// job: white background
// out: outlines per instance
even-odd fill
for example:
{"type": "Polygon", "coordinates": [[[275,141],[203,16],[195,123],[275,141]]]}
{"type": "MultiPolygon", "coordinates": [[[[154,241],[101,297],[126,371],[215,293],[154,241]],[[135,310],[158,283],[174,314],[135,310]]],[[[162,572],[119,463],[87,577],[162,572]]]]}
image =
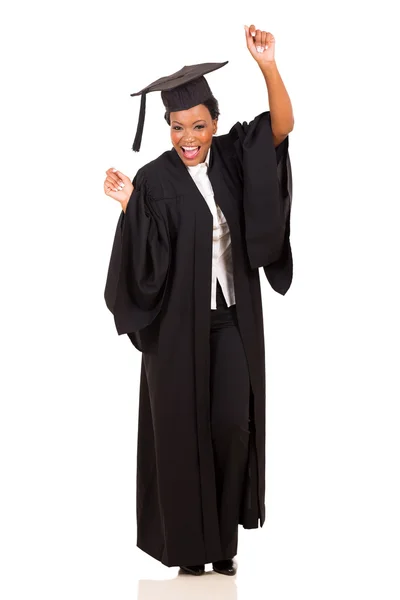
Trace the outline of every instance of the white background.
{"type": "Polygon", "coordinates": [[[206,0],[200,3],[78,2],[16,2],[1,10],[2,91],[1,96],[1,277],[0,554],[0,594],[2,599],[87,599],[211,598],[243,600],[251,594],[272,600],[313,599],[398,599],[400,553],[399,416],[398,163],[398,55],[396,22],[387,2],[245,2],[242,6],[206,0]],[[263,278],[267,371],[267,520],[262,530],[240,531],[237,578],[183,578],[136,549],[135,510],[136,434],[140,356],[126,336],[119,337],[102,297],[119,205],[102,193],[106,169],[114,166],[133,178],[138,168],[171,147],[160,95],[149,95],[141,153],[131,152],[141,100],[129,94],[189,63],[230,61],[226,67],[206,77],[222,109],[218,133],[225,133],[237,121],[249,120],[269,107],[263,77],[245,44],[244,23],[272,32],[276,39],[276,61],[292,100],[296,123],[289,140],[294,182],[292,225],[295,281],[285,298],[274,293],[263,278]]]}

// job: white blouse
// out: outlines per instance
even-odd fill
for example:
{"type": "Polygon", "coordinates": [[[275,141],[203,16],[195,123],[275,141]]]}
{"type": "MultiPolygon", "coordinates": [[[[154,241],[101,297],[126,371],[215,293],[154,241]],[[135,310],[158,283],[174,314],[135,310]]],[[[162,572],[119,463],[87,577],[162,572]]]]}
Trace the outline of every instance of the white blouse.
{"type": "Polygon", "coordinates": [[[235,304],[235,299],[233,273],[231,239],[229,227],[223,214],[220,208],[215,202],[213,190],[207,173],[211,149],[209,149],[205,162],[194,166],[186,166],[189,172],[201,193],[206,201],[213,216],[213,244],[212,267],[211,296],[211,309],[217,309],[216,300],[217,278],[219,282],[228,307],[235,304]]]}

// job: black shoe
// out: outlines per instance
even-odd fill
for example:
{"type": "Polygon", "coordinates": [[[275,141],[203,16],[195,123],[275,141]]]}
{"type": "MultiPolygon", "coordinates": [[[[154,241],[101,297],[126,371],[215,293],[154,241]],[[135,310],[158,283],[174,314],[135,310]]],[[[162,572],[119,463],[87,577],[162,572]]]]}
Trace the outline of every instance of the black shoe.
{"type": "Polygon", "coordinates": [[[213,570],[221,574],[226,575],[232,576],[236,574],[237,568],[232,559],[228,559],[230,560],[224,560],[213,562],[213,570]]]}
{"type": "Polygon", "coordinates": [[[201,575],[204,573],[205,569],[205,565],[196,565],[194,566],[182,566],[180,567],[183,572],[193,575],[201,575]]]}

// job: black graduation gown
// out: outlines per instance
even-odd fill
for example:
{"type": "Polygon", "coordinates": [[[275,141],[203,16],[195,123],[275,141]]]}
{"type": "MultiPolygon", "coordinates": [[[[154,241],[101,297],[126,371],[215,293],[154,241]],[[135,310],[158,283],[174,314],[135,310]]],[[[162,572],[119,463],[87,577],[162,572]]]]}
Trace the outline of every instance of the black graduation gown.
{"type": "MultiPolygon", "coordinates": [[[[106,304],[113,314],[118,334],[127,334],[135,347],[142,352],[137,451],[137,546],[167,566],[209,563],[223,558],[219,532],[210,421],[209,366],[209,342],[213,220],[208,206],[176,151],[171,149],[140,169],[133,181],[135,187],[125,213],[121,213],[116,230],[105,290],[106,304]]],[[[258,267],[262,267],[273,289],[284,295],[292,281],[292,258],[290,244],[291,173],[287,137],[275,150],[273,143],[269,112],[264,112],[249,123],[236,123],[227,134],[213,137],[208,174],[216,197],[230,227],[238,323],[247,358],[252,389],[249,458],[240,522],[246,529],[263,525],[265,518],[265,368],[262,304],[258,267]]]]}

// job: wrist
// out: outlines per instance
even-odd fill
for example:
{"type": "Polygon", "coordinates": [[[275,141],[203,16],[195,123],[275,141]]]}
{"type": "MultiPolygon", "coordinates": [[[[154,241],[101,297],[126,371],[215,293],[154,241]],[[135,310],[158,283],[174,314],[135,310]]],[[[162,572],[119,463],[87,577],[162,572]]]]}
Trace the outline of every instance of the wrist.
{"type": "Polygon", "coordinates": [[[263,63],[259,63],[259,66],[265,77],[277,71],[277,65],[275,60],[273,60],[263,63]]]}

